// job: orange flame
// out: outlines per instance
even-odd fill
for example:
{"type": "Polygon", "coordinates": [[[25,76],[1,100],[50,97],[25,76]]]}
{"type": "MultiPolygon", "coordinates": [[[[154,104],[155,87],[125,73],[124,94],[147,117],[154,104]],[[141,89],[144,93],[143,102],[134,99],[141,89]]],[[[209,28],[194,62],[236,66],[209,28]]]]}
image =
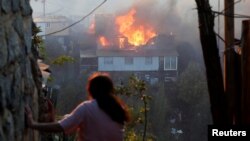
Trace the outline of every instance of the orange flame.
{"type": "Polygon", "coordinates": [[[125,48],[125,38],[119,38],[119,48],[122,48],[120,49],[125,48]]]}
{"type": "Polygon", "coordinates": [[[110,45],[109,41],[103,36],[101,36],[100,38],[99,36],[99,41],[101,45],[101,46],[106,47],[110,45]]]}
{"type": "Polygon", "coordinates": [[[90,25],[90,26],[88,30],[89,33],[94,34],[95,32],[95,23],[93,21],[90,25]]]}
{"type": "Polygon", "coordinates": [[[135,46],[145,45],[149,39],[155,36],[156,36],[156,34],[153,28],[145,25],[137,25],[135,24],[136,20],[135,17],[136,11],[137,10],[133,9],[127,14],[122,16],[117,17],[115,22],[118,26],[119,32],[121,34],[125,37],[127,38],[129,43],[135,46]]]}

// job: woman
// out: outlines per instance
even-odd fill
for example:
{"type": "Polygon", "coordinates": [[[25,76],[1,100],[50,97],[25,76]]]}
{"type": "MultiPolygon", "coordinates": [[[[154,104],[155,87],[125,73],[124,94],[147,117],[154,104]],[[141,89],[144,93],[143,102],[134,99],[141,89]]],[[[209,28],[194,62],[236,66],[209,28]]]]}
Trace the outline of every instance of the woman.
{"type": "Polygon", "coordinates": [[[33,121],[32,114],[30,110],[26,107],[26,111],[28,118],[28,127],[35,129],[42,131],[53,132],[62,132],[69,133],[77,130],[78,136],[78,141],[123,141],[123,127],[125,122],[129,121],[128,113],[125,107],[121,102],[114,94],[114,86],[112,81],[107,74],[95,73],[89,78],[87,88],[89,100],[83,102],[76,107],[71,113],[72,114],[67,115],[61,120],[57,122],[49,123],[40,123],[33,121]]]}

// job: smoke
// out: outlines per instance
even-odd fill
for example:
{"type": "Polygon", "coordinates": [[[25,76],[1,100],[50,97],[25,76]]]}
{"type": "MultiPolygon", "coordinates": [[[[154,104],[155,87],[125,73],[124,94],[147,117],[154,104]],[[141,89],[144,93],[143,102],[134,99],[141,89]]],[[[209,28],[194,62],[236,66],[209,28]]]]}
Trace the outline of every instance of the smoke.
{"type": "MultiPolygon", "coordinates": [[[[195,0],[107,0],[107,2],[99,9],[94,13],[96,14],[100,13],[105,14],[105,13],[117,15],[121,15],[129,11],[132,7],[136,8],[137,12],[136,16],[142,21],[140,22],[146,22],[154,26],[159,34],[163,33],[168,35],[171,31],[176,37],[178,39],[195,43],[199,42],[199,31],[196,7],[195,0]]],[[[46,0],[46,13],[51,13],[55,15],[66,15],[64,16],[75,15],[81,16],[85,15],[103,1],[101,0],[46,0]]],[[[235,6],[235,13],[243,14],[247,15],[250,11],[250,1],[246,0],[242,0],[240,3],[235,6]]],[[[31,4],[33,8],[34,15],[42,15],[43,11],[43,7],[42,0],[30,0],[31,4]]],[[[235,29],[236,36],[240,36],[241,32],[241,23],[242,19],[235,19],[235,29]]],[[[211,0],[212,9],[216,11],[218,10],[218,0],[211,0]]],[[[223,23],[224,17],[221,16],[221,25],[219,25],[221,28],[221,34],[223,31],[223,23]]],[[[224,1],[221,0],[221,11],[223,8],[224,1]]],[[[217,26],[217,23],[214,24],[217,26]]],[[[214,28],[217,30],[217,27],[214,28]]]]}
{"type": "Polygon", "coordinates": [[[198,22],[196,14],[196,11],[192,9],[196,7],[194,1],[193,3],[189,1],[189,3],[181,1],[182,0],[136,0],[131,6],[126,9],[123,9],[117,12],[116,15],[123,15],[132,9],[136,9],[136,14],[137,24],[144,23],[142,24],[148,23],[146,24],[152,25],[158,34],[165,34],[170,35],[168,34],[173,33],[177,40],[178,39],[184,41],[192,42],[196,44],[197,43],[199,38],[198,35],[198,22]]]}

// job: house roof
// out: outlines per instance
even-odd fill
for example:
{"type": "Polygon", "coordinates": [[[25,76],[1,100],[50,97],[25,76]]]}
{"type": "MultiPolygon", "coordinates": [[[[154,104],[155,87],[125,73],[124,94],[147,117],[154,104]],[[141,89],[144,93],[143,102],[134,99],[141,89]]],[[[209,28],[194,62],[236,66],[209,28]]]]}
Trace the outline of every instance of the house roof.
{"type": "Polygon", "coordinates": [[[96,52],[95,50],[84,50],[82,51],[81,49],[80,53],[80,57],[83,58],[88,58],[97,57],[96,52]]]}
{"type": "Polygon", "coordinates": [[[142,56],[153,56],[151,57],[156,56],[178,56],[178,54],[176,50],[172,49],[173,50],[165,49],[152,49],[136,50],[124,50],[118,49],[114,50],[106,49],[99,49],[98,51],[97,49],[96,55],[99,56],[115,57],[126,56],[132,56],[134,57],[139,56],[137,57],[142,56]]]}
{"type": "Polygon", "coordinates": [[[47,17],[42,17],[34,18],[34,22],[39,23],[54,22],[65,22],[69,20],[64,16],[45,16],[47,17]]]}

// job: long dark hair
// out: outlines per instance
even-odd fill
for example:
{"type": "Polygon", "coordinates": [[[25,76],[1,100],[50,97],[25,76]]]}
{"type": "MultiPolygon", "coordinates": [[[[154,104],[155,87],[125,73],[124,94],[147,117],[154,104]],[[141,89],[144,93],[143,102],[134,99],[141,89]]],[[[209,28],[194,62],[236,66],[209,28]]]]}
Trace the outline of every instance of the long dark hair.
{"type": "Polygon", "coordinates": [[[88,82],[87,89],[90,96],[97,101],[98,105],[104,112],[110,116],[112,120],[119,123],[123,125],[125,122],[129,121],[129,115],[126,107],[118,97],[114,95],[114,86],[112,81],[108,74],[104,73],[95,73],[89,78],[88,82]]]}

